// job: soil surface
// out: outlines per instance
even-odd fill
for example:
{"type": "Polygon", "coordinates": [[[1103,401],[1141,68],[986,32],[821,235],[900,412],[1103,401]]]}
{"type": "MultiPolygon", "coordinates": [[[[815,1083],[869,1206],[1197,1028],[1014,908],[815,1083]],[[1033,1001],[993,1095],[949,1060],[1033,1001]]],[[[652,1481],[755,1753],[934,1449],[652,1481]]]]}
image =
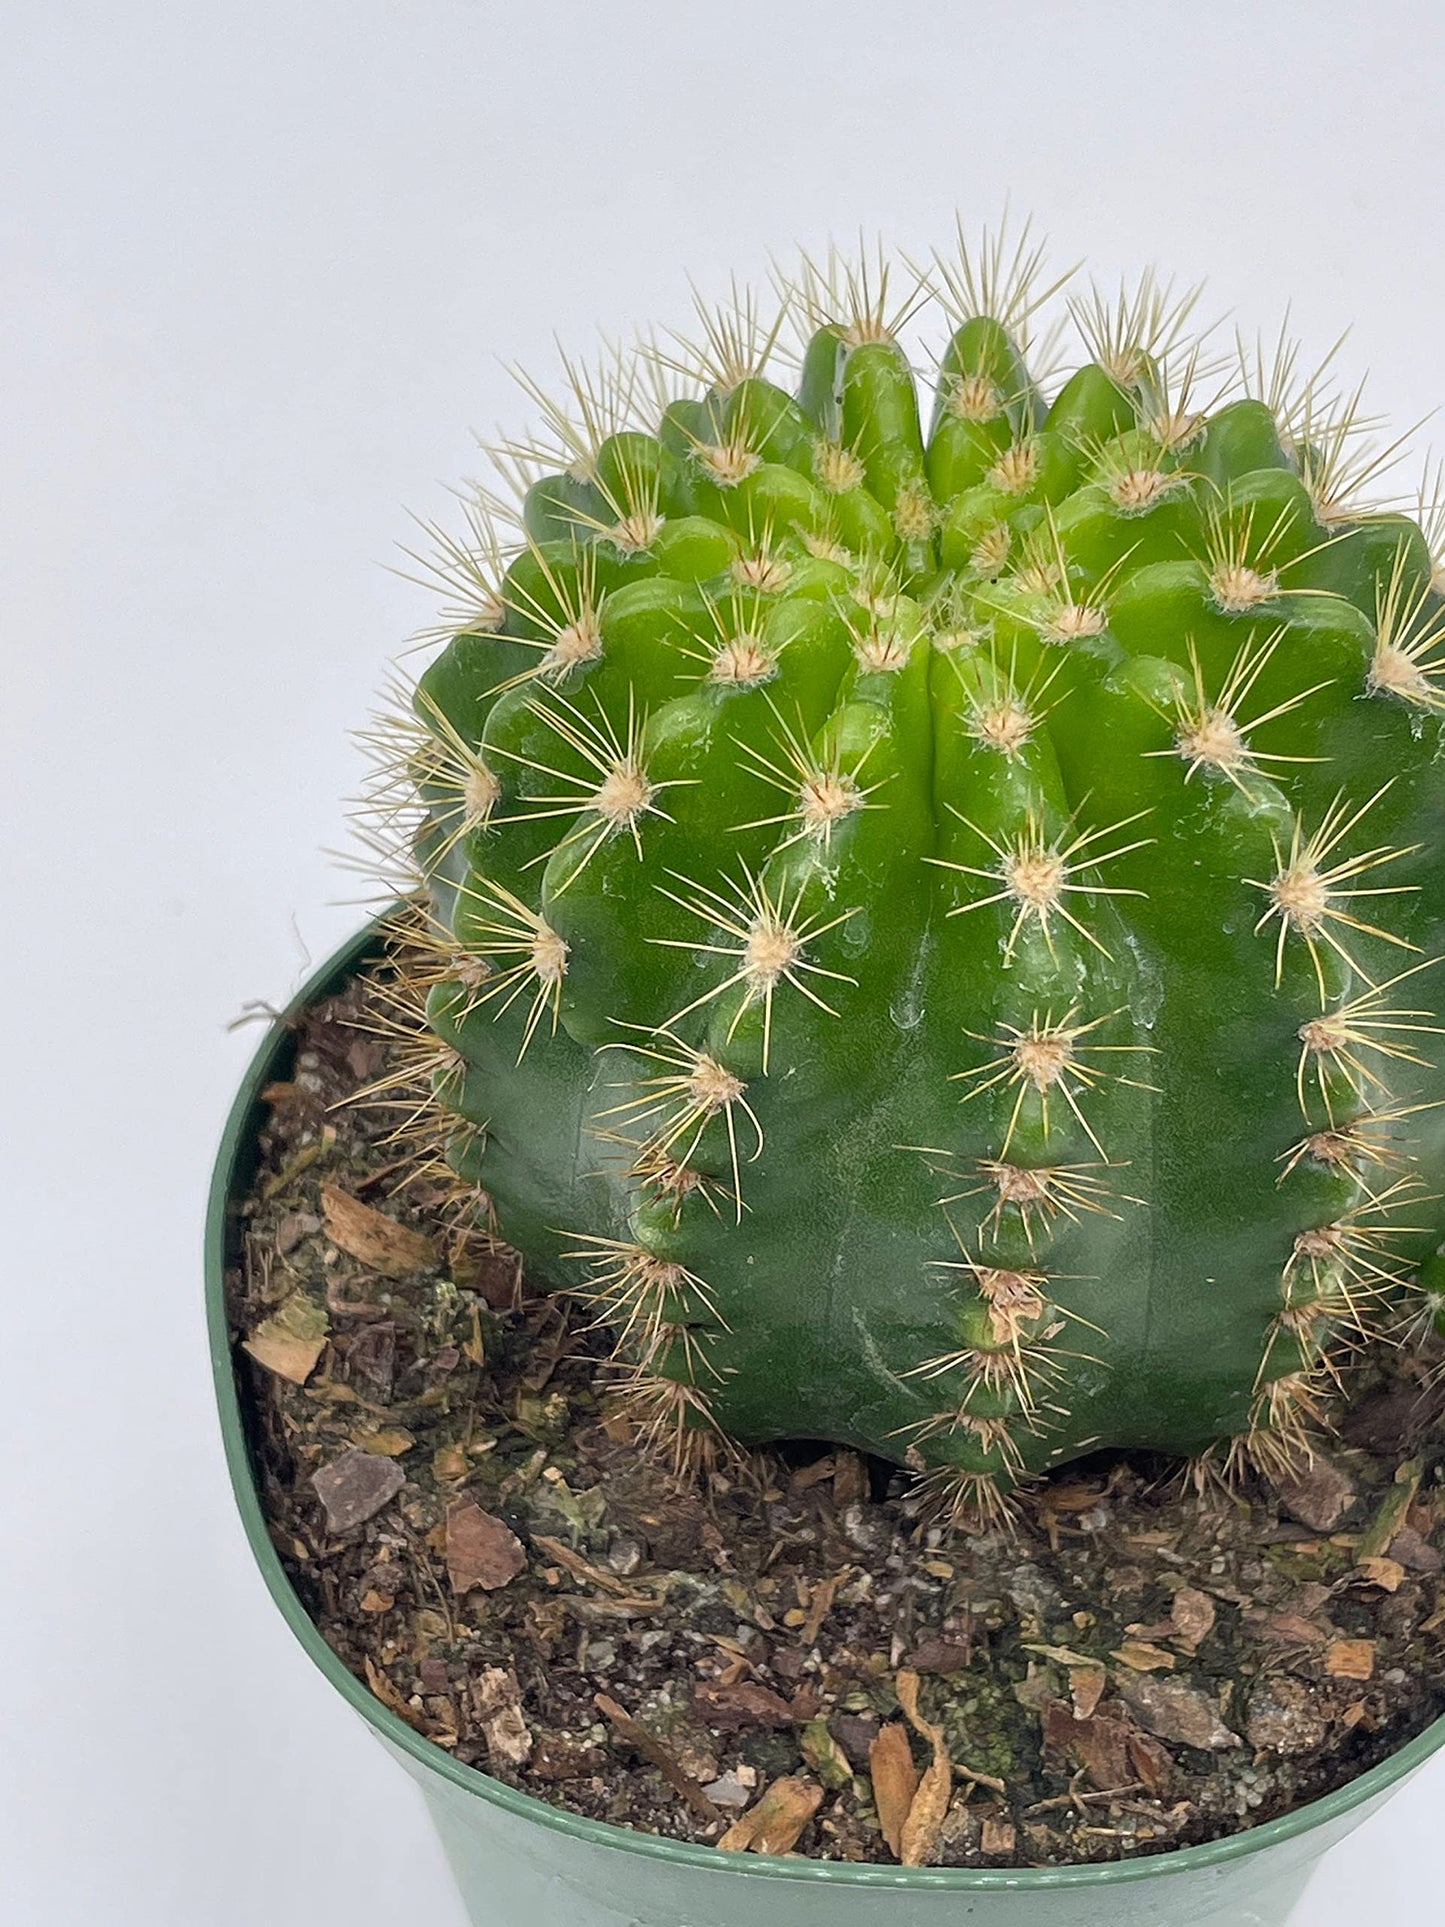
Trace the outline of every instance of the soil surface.
{"type": "Polygon", "coordinates": [[[398,1154],[395,1108],[347,1100],[396,1069],[398,1048],[367,1028],[376,990],[364,979],[303,1021],[292,1076],[270,1087],[259,1171],[238,1230],[228,1303],[263,1503],[284,1565],[329,1645],[387,1706],[453,1757],[577,1814],[679,1839],[856,1861],[1003,1867],[1121,1859],[1203,1841],[1264,1821],[1345,1783],[1445,1711],[1445,1440],[1439,1372],[1395,1354],[1361,1362],[1342,1431],[1295,1481],[1197,1490],[1174,1462],[1113,1455],[1072,1464],[1023,1498],[1015,1528],[947,1539],[920,1519],[906,1472],[813,1443],[767,1452],[688,1484],[642,1453],[597,1376],[605,1345],[584,1312],[531,1286],[516,1255],[456,1212],[450,1192],[398,1154]]]}

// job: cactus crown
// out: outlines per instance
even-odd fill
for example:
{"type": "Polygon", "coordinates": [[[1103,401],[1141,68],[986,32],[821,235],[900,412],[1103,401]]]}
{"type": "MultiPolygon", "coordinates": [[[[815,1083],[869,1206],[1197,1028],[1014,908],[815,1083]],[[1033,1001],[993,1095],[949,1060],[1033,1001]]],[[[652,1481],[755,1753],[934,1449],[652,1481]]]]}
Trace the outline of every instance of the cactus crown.
{"type": "Polygon", "coordinates": [[[1361,499],[1383,464],[1328,372],[1300,380],[1293,347],[1240,344],[1233,363],[1187,331],[1195,299],[1156,281],[1067,303],[1084,363],[1046,386],[1027,338],[1057,291],[1032,244],[996,236],[921,270],[870,256],[807,261],[769,310],[736,288],[693,344],[675,336],[568,370],[563,404],[528,383],[544,435],[491,451],[505,488],[477,490],[464,537],[438,539],[447,644],[385,729],[372,802],[413,851],[423,886],[406,937],[427,1040],[418,1044],[451,1170],[490,1202],[498,1229],[615,1335],[618,1395],[685,1459],[735,1437],[841,1441],[927,1469],[954,1513],[992,1507],[1017,1480],[1102,1444],[1287,1462],[1325,1417],[1353,1353],[1381,1334],[1424,1331],[1438,1314],[1441,981],[1445,612],[1426,522],[1361,499]],[[920,388],[900,335],[928,311],[947,320],[947,344],[920,388]]]}

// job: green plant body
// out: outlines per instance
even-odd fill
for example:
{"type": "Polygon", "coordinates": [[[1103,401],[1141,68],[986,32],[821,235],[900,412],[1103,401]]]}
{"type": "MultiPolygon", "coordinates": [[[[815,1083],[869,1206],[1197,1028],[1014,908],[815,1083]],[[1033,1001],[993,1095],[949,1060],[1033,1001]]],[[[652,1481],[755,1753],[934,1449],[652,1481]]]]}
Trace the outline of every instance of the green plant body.
{"type": "Polygon", "coordinates": [[[1355,419],[1278,357],[1242,353],[1232,387],[1159,284],[1071,303],[1087,358],[1061,382],[1028,372],[1028,325],[1042,297],[1034,251],[994,241],[890,289],[886,264],[807,266],[785,301],[799,341],[791,380],[772,375],[780,338],[747,301],[712,315],[698,356],[639,350],[545,407],[554,451],[500,450],[519,495],[508,527],[494,496],[445,566],[472,605],[417,687],[387,797],[414,799],[425,901],[409,932],[452,1169],[489,1199],[498,1231],[613,1332],[617,1391],[685,1456],[726,1438],[833,1440],[925,1469],[957,1512],[991,1507],[1018,1480],[1105,1445],[1286,1463],[1326,1418],[1358,1349],[1382,1332],[1423,1340],[1436,1314],[1445,1136],[1433,1047],[1442,1025],[1444,608],[1421,520],[1359,502],[1372,467],[1355,419]],[[948,322],[944,352],[921,381],[899,337],[925,301],[948,322]]]}

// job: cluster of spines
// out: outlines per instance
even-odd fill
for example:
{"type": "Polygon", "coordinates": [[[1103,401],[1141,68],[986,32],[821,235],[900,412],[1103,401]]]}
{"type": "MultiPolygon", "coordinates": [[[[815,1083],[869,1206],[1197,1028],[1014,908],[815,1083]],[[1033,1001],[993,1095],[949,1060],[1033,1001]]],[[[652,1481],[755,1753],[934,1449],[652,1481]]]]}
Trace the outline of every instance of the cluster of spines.
{"type": "Polygon", "coordinates": [[[1307,1164],[1344,1179],[1353,1195],[1338,1213],[1295,1234],[1281,1273],[1281,1304],[1265,1342],[1249,1431],[1229,1449],[1234,1460],[1244,1451],[1269,1470],[1298,1461],[1313,1434],[1327,1428],[1330,1397],[1342,1388],[1341,1367],[1369,1344],[1392,1339],[1409,1326],[1412,1268],[1398,1248],[1400,1240],[1431,1235],[1430,1206],[1438,1202],[1416,1169],[1411,1122],[1440,1102],[1396,1103],[1387,1075],[1393,1063],[1428,1072],[1435,1067],[1422,1048],[1432,1036],[1445,1035],[1433,1009],[1390,1001],[1398,986],[1439,962],[1431,957],[1365,989],[1331,998],[1321,991],[1322,1012],[1300,1024],[1296,1083],[1304,1135],[1280,1153],[1281,1182],[1307,1164]]]}
{"type": "MultiPolygon", "coordinates": [[[[479,490],[469,540],[444,546],[438,570],[454,598],[447,629],[520,636],[530,658],[505,683],[535,687],[534,713],[590,768],[587,777],[527,761],[529,775],[564,787],[524,795],[531,819],[567,826],[532,866],[571,850],[579,871],[609,838],[666,809],[642,759],[639,717],[621,733],[562,694],[571,672],[603,651],[598,553],[645,554],[663,533],[656,415],[672,409],[686,454],[718,489],[737,490],[759,467],[773,431],[755,388],[794,308],[850,348],[888,348],[932,292],[959,327],[982,317],[1020,332],[1041,300],[1037,251],[993,240],[892,290],[884,261],[811,263],[769,316],[747,295],[704,315],[704,339],[567,368],[571,402],[559,408],[534,388],[554,441],[501,446],[494,463],[514,497],[479,490]],[[559,573],[537,515],[571,519],[579,567],[559,573]],[[675,411],[684,372],[701,415],[675,411]]],[[[1394,887],[1357,879],[1404,853],[1389,846],[1329,861],[1369,808],[1340,805],[1308,836],[1299,819],[1271,874],[1253,881],[1282,966],[1287,939],[1302,938],[1318,982],[1322,1014],[1301,1025],[1298,1087],[1306,1134],[1279,1154],[1285,1177],[1307,1161],[1349,1176],[1359,1200],[1335,1219],[1299,1232],[1281,1271],[1281,1303],[1265,1345],[1245,1447],[1261,1459],[1292,1451],[1344,1349],[1380,1332],[1377,1307],[1405,1278],[1389,1240],[1420,1189],[1402,1127],[1419,1106],[1392,1103],[1379,1060],[1417,1062],[1430,1011],[1391,1007],[1360,969],[1353,933],[1406,943],[1350,907],[1353,896],[1394,887]],[[1337,995],[1326,952],[1370,987],[1337,995]]],[[[916,1429],[915,1442],[966,1431],[978,1441],[977,1462],[956,1476],[974,1497],[1023,1468],[1018,1429],[1045,1430],[1061,1332],[1088,1319],[1060,1304],[1038,1250],[1059,1222],[1142,1203],[1113,1188],[1114,1165],[1089,1119],[1089,1093],[1104,1081],[1137,1082],[1102,1055],[1146,1047],[1097,1041],[1116,1014],[1064,1007],[974,1037],[991,1054],[957,1074],[966,1096],[1001,1090],[1009,1101],[1002,1139],[972,1167],[990,1206],[948,1267],[972,1284],[957,1351],[918,1363],[917,1377],[963,1376],[963,1397],[916,1429]],[[1090,1158],[1038,1156],[1060,1137],[1050,1108],[1085,1139],[1090,1158]],[[1036,1151],[1011,1157],[1022,1119],[1036,1151]]],[[[636,1097],[599,1112],[594,1135],[623,1154],[629,1179],[651,1209],[700,1191],[714,1210],[742,1217],[745,1162],[762,1148],[744,1083],[676,1031],[700,1007],[737,992],[735,1022],[760,1004],[765,1074],[773,996],[782,985],[831,1010],[810,944],[854,912],[824,918],[743,866],[718,886],[678,877],[672,898],[697,918],[703,934],[687,948],[719,955],[724,978],[625,1048],[661,1067],[636,1097]],[[719,1182],[688,1165],[699,1136],[716,1119],[727,1127],[732,1176],[719,1182]],[[756,1139],[740,1157],[739,1118],[756,1139]]],[[[939,412],[994,448],[981,485],[1003,503],[1033,494],[1049,459],[1086,463],[1118,511],[1141,516],[1184,487],[1190,458],[1223,391],[1201,400],[1219,370],[1184,334],[1196,292],[1178,299],[1147,276],[1135,291],[1070,304],[1095,369],[1132,396],[1141,429],[1107,443],[1047,449],[1033,385],[956,369],[940,386],[939,412]]],[[[871,560],[849,600],[858,668],[874,675],[902,667],[913,637],[898,622],[924,550],[955,565],[927,594],[921,616],[940,650],[970,649],[992,628],[987,585],[1001,582],[1034,601],[1023,617],[1045,648],[1102,632],[1119,563],[1081,582],[1066,560],[1051,501],[1022,537],[988,499],[946,518],[925,473],[883,476],[894,553],[871,560]]],[[[708,1434],[706,1325],[725,1325],[704,1283],[644,1245],[578,1240],[593,1275],[581,1292],[619,1334],[635,1396],[681,1439],[708,1434]]],[[[1058,929],[1108,953],[1070,904],[1116,893],[1099,872],[1143,841],[1120,841],[1135,819],[1084,832],[1027,816],[1008,834],[968,823],[994,861],[946,864],[973,894],[950,914],[1003,905],[1011,921],[1006,948],[1036,933],[1052,954],[1058,929]]],[[[465,946],[446,936],[428,982],[460,982],[470,1009],[526,1003],[523,1052],[542,1028],[556,1029],[568,946],[515,889],[458,877],[453,898],[467,909],[465,946]]],[[[408,787],[424,798],[426,822],[415,842],[428,883],[448,880],[448,859],[489,819],[506,779],[422,692],[399,759],[393,750],[374,792],[390,827],[404,818],[408,787]]],[[[1297,384],[1293,349],[1283,341],[1272,357],[1240,347],[1244,389],[1266,403],[1326,531],[1362,513],[1354,495],[1397,451],[1363,454],[1357,396],[1330,415],[1321,378],[1297,384]]],[[[856,531],[832,515],[805,536],[747,522],[729,564],[736,601],[708,606],[718,637],[705,671],[712,678],[765,685],[778,666],[765,629],[771,597],[801,565],[835,563],[856,531]]],[[[1253,736],[1314,692],[1249,707],[1275,641],[1246,647],[1215,690],[1196,661],[1169,698],[1174,753],[1192,776],[1218,774],[1239,789],[1293,759],[1258,750],[1253,736]]],[[[1440,710],[1443,624],[1431,591],[1410,579],[1402,554],[1379,593],[1370,691],[1440,710]]],[[[774,820],[790,841],[824,839],[852,811],[876,806],[864,758],[820,764],[778,711],[777,753],[760,770],[791,805],[774,820]]],[[[1233,614],[1271,603],[1300,556],[1280,562],[1281,517],[1233,512],[1228,491],[1208,518],[1202,562],[1216,607],[1233,614]]],[[[1014,759],[1047,716],[1055,664],[997,666],[976,678],[962,713],[978,743],[1014,759]]],[[[805,458],[818,491],[841,504],[879,464],[879,454],[822,433],[805,458]]],[[[446,1113],[458,1066],[434,1065],[431,1082],[446,1113]]]]}

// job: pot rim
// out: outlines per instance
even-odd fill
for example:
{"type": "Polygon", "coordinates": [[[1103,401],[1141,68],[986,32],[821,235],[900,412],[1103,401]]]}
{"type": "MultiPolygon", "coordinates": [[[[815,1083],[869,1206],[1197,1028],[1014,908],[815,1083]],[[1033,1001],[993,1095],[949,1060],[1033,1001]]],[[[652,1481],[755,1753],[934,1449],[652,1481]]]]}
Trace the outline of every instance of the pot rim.
{"type": "Polygon", "coordinates": [[[1122,1862],[1020,1869],[906,1868],[789,1856],[719,1853],[717,1848],[629,1830],[565,1811],[454,1759],[379,1701],[328,1646],[291,1584],[269,1535],[256,1488],[233,1361],[224,1290],[232,1202],[245,1189],[247,1156],[259,1126],[260,1091],[271,1079],[301,1013],[349,980],[358,965],[381,949],[383,927],[399,906],[393,905],[372,920],[315,970],[267,1032],[251,1061],[229,1112],[214,1164],[206,1218],[204,1256],[207,1329],[226,1462],[245,1533],[268,1590],[306,1654],[382,1739],[455,1788],[524,1819],[586,1843],[710,1873],[880,1889],[1032,1892],[1107,1885],[1208,1869],[1267,1849],[1322,1827],[1394,1787],[1445,1744],[1445,1715],[1390,1756],[1335,1791],[1268,1822],[1214,1841],[1122,1862]]]}

